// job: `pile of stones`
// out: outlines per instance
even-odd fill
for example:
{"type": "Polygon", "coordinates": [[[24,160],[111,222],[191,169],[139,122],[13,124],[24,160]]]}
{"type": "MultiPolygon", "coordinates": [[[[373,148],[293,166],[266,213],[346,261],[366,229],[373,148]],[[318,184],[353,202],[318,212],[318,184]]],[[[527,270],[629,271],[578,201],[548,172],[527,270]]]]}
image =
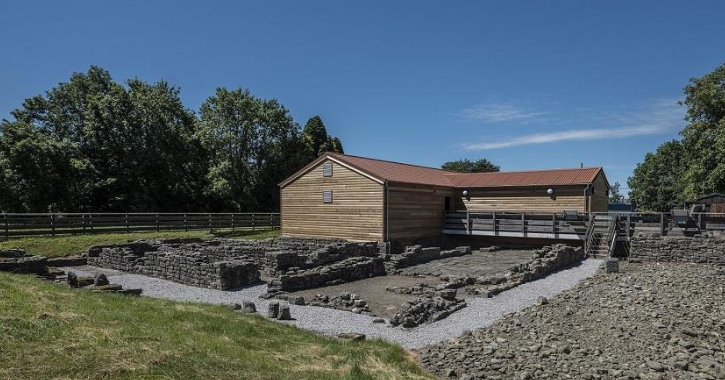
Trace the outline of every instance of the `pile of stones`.
{"type": "Polygon", "coordinates": [[[445,289],[432,294],[422,295],[401,305],[390,321],[390,325],[411,328],[424,324],[431,323],[446,318],[451,314],[467,306],[464,300],[456,298],[457,293],[455,289],[445,289]]]}
{"type": "Polygon", "coordinates": [[[407,246],[403,252],[398,254],[389,254],[385,255],[385,268],[390,273],[394,273],[398,269],[429,262],[435,260],[472,254],[471,246],[463,246],[450,250],[443,250],[439,247],[429,247],[425,248],[420,245],[407,246]]]}
{"type": "Polygon", "coordinates": [[[371,312],[366,300],[360,298],[360,296],[354,293],[344,292],[337,296],[329,296],[320,294],[316,294],[314,299],[310,300],[309,305],[332,308],[340,310],[350,311],[354,313],[374,316],[375,314],[371,312]]]}
{"type": "Polygon", "coordinates": [[[143,289],[124,289],[120,284],[111,284],[105,274],[98,274],[93,277],[78,276],[76,273],[68,271],[66,280],[69,286],[73,288],[88,288],[95,292],[108,292],[129,295],[141,295],[143,289]]]}
{"type": "Polygon", "coordinates": [[[428,369],[445,378],[468,379],[652,379],[725,379],[725,307],[725,269],[703,264],[645,263],[620,266],[619,273],[601,273],[552,299],[508,316],[485,329],[476,330],[453,340],[420,350],[420,361],[428,369]]]}
{"type": "Polygon", "coordinates": [[[11,249],[7,250],[0,250],[0,271],[12,272],[12,273],[35,274],[42,276],[47,276],[49,273],[47,265],[47,258],[40,256],[35,256],[27,254],[25,250],[19,249],[11,249]]]}

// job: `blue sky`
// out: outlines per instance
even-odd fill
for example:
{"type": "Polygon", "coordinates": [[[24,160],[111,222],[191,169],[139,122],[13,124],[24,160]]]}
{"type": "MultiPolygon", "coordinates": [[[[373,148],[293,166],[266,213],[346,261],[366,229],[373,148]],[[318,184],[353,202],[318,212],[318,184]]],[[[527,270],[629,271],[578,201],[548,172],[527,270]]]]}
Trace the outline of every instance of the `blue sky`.
{"type": "Polygon", "coordinates": [[[187,2],[183,1],[53,2],[16,1],[0,3],[0,118],[4,118],[27,97],[40,93],[93,64],[107,68],[118,81],[136,77],[151,81],[164,79],[180,87],[185,104],[194,111],[219,86],[249,88],[256,96],[280,99],[300,124],[319,113],[331,133],[341,137],[347,153],[433,166],[458,158],[488,158],[506,170],[516,170],[603,165],[611,182],[625,183],[636,163],[662,142],[677,137],[685,110],[676,104],[689,78],[707,73],[725,61],[725,3],[713,1],[665,2],[497,1],[439,2],[421,1],[323,1],[187,2]]]}

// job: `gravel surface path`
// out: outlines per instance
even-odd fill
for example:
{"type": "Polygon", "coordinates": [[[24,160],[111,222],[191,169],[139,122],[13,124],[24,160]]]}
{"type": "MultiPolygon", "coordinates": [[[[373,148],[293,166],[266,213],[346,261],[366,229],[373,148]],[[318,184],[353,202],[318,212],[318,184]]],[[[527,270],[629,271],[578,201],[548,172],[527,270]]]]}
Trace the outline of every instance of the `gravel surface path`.
{"type": "MultiPolygon", "coordinates": [[[[488,326],[505,315],[528,307],[536,303],[536,299],[541,296],[549,298],[575,286],[579,282],[594,275],[601,264],[601,260],[588,259],[577,266],[557,272],[542,279],[521,285],[491,298],[477,298],[469,300],[467,307],[440,321],[412,329],[394,328],[384,324],[373,324],[373,317],[321,307],[290,305],[293,321],[284,322],[305,329],[328,335],[351,332],[364,334],[369,338],[379,338],[394,342],[408,348],[419,348],[459,336],[467,331],[488,326]]],[[[218,304],[229,304],[251,301],[255,302],[259,314],[265,315],[269,300],[257,298],[266,292],[266,285],[253,286],[234,291],[223,291],[193,287],[150,277],[91,267],[61,269],[73,271],[80,275],[90,275],[101,272],[106,273],[111,283],[120,284],[125,288],[142,288],[144,296],[174,300],[218,304]]]]}

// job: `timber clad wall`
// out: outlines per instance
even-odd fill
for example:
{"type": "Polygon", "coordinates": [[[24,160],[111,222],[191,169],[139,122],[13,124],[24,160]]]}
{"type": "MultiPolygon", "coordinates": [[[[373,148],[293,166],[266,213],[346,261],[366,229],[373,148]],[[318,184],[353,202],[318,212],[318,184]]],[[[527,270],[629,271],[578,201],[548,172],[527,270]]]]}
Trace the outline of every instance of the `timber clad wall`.
{"type": "Polygon", "coordinates": [[[281,189],[281,235],[287,237],[302,237],[339,238],[354,241],[383,241],[383,185],[376,182],[356,172],[329,160],[325,160],[308,172],[281,189]],[[333,177],[324,177],[322,167],[325,162],[333,162],[333,177]],[[322,203],[324,190],[332,190],[332,203],[322,203]]]}
{"type": "Polygon", "coordinates": [[[590,200],[590,212],[608,212],[608,203],[607,186],[604,178],[601,173],[600,173],[595,180],[592,185],[596,191],[591,195],[590,200]]]}
{"type": "Polygon", "coordinates": [[[388,193],[388,224],[389,240],[400,240],[407,241],[419,238],[440,236],[442,231],[446,196],[454,196],[454,189],[408,184],[396,184],[390,183],[388,193]]]}
{"type": "Polygon", "coordinates": [[[470,189],[468,199],[458,196],[457,209],[473,211],[507,211],[512,212],[535,211],[546,213],[560,213],[564,210],[575,210],[581,212],[585,212],[584,187],[554,187],[555,192],[553,196],[549,196],[546,191],[549,187],[533,188],[508,188],[470,189]]]}

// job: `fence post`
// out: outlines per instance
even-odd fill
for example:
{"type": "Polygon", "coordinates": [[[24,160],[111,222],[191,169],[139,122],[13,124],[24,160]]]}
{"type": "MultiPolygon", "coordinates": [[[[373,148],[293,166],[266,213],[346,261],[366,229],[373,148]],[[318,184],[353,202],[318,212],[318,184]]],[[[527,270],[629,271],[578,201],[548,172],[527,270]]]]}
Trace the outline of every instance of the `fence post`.
{"type": "Polygon", "coordinates": [[[213,233],[212,220],[212,215],[210,212],[208,215],[208,222],[209,232],[210,234],[213,233]]]}
{"type": "Polygon", "coordinates": [[[4,213],[4,224],[5,236],[5,240],[9,240],[9,229],[8,218],[6,213],[4,213]]]}
{"type": "Polygon", "coordinates": [[[183,216],[184,229],[186,233],[187,231],[188,233],[187,215],[186,212],[183,216]]]}
{"type": "Polygon", "coordinates": [[[661,235],[663,235],[664,237],[665,231],[665,218],[664,213],[660,213],[660,223],[661,235]]]}
{"type": "Polygon", "coordinates": [[[526,234],[526,228],[525,213],[522,213],[521,216],[521,222],[522,234],[525,238],[526,234]]]}
{"type": "Polygon", "coordinates": [[[492,230],[494,234],[494,236],[497,236],[497,225],[496,212],[492,212],[492,230]]]}
{"type": "Polygon", "coordinates": [[[252,231],[255,231],[255,213],[252,213],[251,215],[252,231]]]}
{"type": "Polygon", "coordinates": [[[471,230],[470,215],[470,211],[467,210],[466,213],[466,231],[468,235],[471,235],[471,230]]]}
{"type": "Polygon", "coordinates": [[[82,229],[85,234],[86,231],[86,227],[85,214],[81,214],[82,222],[82,229]]]}
{"type": "Polygon", "coordinates": [[[155,217],[156,229],[158,233],[160,230],[159,219],[159,215],[157,214],[155,214],[155,217]]]}
{"type": "Polygon", "coordinates": [[[129,233],[129,229],[128,214],[126,213],[125,212],[124,217],[126,231],[127,235],[129,233]]]}
{"type": "Polygon", "coordinates": [[[557,230],[556,225],[556,213],[552,214],[552,232],[555,236],[553,237],[556,237],[557,230]]]}
{"type": "Polygon", "coordinates": [[[270,213],[270,229],[274,229],[274,214],[272,213],[270,213]]]}
{"type": "Polygon", "coordinates": [[[627,217],[627,224],[626,231],[627,237],[628,239],[631,235],[631,214],[628,214],[627,217]]]}
{"type": "Polygon", "coordinates": [[[234,217],[234,213],[230,213],[231,219],[231,224],[232,232],[234,232],[235,228],[234,217]]]}
{"type": "Polygon", "coordinates": [[[92,218],[93,214],[89,214],[89,219],[90,229],[92,233],[93,231],[93,220],[92,218]]]}
{"type": "Polygon", "coordinates": [[[698,215],[698,227],[701,232],[704,228],[703,227],[703,215],[704,214],[700,213],[698,215]]]}

